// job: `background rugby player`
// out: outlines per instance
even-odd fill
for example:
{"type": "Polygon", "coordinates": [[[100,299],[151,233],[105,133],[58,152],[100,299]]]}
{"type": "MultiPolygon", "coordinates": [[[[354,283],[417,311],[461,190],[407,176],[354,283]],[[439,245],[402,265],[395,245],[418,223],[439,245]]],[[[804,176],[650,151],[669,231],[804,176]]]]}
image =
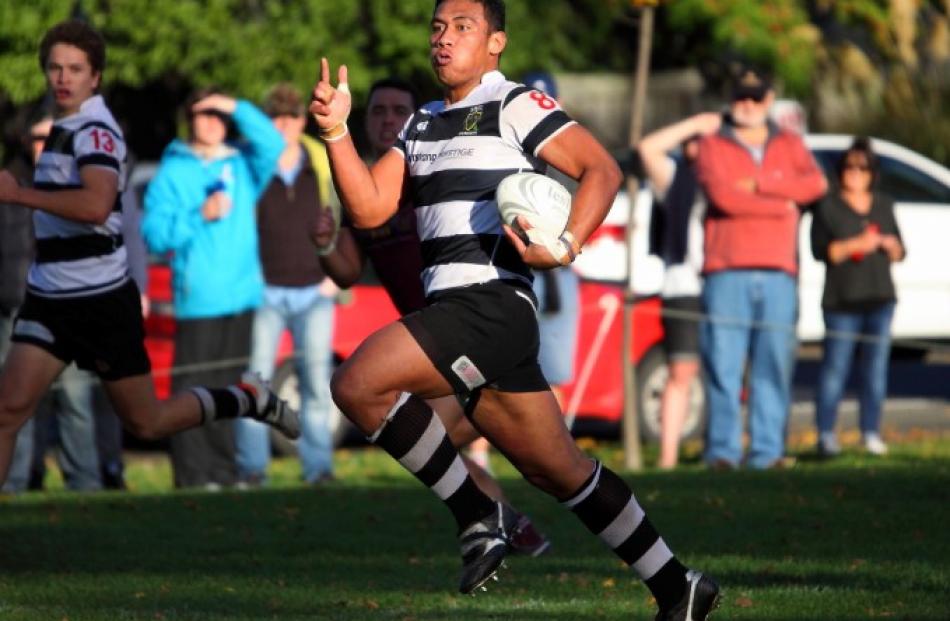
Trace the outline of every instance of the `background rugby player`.
{"type": "MultiPolygon", "coordinates": [[[[298,417],[257,378],[248,376],[242,384],[220,389],[194,388],[158,402],[144,345],[144,329],[139,292],[129,273],[121,229],[122,207],[120,198],[126,182],[126,146],[120,129],[101,96],[96,94],[105,64],[105,44],[100,34],[83,21],[69,20],[48,29],[40,45],[39,60],[55,103],[55,121],[36,168],[33,188],[21,188],[8,170],[0,171],[0,203],[16,203],[33,209],[37,251],[28,276],[27,296],[14,325],[11,350],[0,375],[0,484],[6,479],[17,430],[32,416],[39,400],[62,370],[71,362],[98,374],[118,415],[133,434],[152,440],[223,417],[249,416],[266,421],[292,437],[299,435],[298,417]]],[[[195,105],[196,111],[214,104],[204,99],[195,105]]]]}

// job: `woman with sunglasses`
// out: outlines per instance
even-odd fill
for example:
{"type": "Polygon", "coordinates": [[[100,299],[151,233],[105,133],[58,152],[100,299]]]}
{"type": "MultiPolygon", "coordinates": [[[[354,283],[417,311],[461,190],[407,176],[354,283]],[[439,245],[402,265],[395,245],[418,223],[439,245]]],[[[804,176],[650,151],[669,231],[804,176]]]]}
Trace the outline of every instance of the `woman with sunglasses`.
{"type": "Polygon", "coordinates": [[[823,358],[816,397],[816,412],[819,454],[829,457],[841,452],[835,431],[838,405],[845,389],[855,348],[860,343],[859,368],[860,427],[864,448],[873,455],[885,455],[888,447],[880,437],[881,410],[886,393],[891,327],[896,301],[895,289],[891,275],[891,264],[904,259],[905,252],[891,199],[874,189],[878,173],[878,162],[868,138],[856,138],[837,164],[838,191],[830,193],[816,208],[811,231],[812,252],[816,258],[827,265],[822,305],[826,331],[823,358]]]}

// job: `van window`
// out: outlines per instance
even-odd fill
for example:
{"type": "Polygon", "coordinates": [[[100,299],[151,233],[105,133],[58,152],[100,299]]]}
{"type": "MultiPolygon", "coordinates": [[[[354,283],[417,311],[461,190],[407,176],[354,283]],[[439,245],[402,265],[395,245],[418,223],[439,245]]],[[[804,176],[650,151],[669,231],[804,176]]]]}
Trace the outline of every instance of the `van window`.
{"type": "Polygon", "coordinates": [[[888,157],[880,157],[880,178],[878,186],[881,191],[889,195],[899,202],[938,203],[950,203],[950,188],[917,169],[912,167],[901,161],[888,157]]]}

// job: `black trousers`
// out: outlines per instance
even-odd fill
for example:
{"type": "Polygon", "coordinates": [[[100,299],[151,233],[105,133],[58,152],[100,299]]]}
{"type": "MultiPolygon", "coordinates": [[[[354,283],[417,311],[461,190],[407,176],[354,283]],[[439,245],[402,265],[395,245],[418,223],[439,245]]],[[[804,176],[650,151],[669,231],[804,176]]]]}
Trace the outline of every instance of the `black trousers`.
{"type": "MultiPolygon", "coordinates": [[[[250,353],[253,312],[248,311],[240,314],[204,319],[177,320],[176,328],[174,365],[176,371],[172,379],[172,389],[175,393],[194,386],[217,388],[236,383],[247,366],[250,353]],[[198,368],[182,373],[177,370],[184,366],[198,368]]],[[[237,480],[233,420],[223,420],[174,434],[170,440],[170,450],[175,486],[180,488],[210,485],[232,486],[237,480]]]]}

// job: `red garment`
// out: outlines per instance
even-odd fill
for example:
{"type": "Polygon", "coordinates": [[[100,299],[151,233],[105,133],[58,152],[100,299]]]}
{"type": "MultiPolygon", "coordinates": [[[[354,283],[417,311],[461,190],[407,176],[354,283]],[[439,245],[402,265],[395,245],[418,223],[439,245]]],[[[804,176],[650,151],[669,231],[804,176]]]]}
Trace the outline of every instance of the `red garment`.
{"type": "Polygon", "coordinates": [[[789,203],[799,206],[815,201],[825,194],[827,186],[823,173],[799,135],[771,126],[761,163],[757,163],[748,149],[737,140],[731,125],[724,124],[720,133],[701,139],[697,164],[697,175],[709,202],[705,223],[705,251],[704,274],[730,269],[779,269],[795,275],[798,269],[797,250],[797,235],[800,210],[789,203]],[[741,179],[755,179],[755,193],[737,187],[741,179]]]}

